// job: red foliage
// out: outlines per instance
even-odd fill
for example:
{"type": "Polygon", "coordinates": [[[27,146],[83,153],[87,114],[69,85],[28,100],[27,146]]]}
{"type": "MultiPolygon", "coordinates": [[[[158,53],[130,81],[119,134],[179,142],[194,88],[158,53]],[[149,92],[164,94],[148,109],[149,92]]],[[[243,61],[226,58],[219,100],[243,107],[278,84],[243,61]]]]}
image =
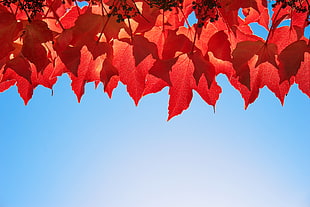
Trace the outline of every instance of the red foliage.
{"type": "Polygon", "coordinates": [[[76,6],[76,2],[69,0],[38,0],[34,1],[16,0],[0,0],[0,41],[1,45],[0,58],[0,93],[16,84],[19,92],[26,104],[32,96],[34,90],[39,84],[51,89],[59,76],[66,72],[72,80],[72,89],[80,100],[84,92],[84,85],[89,82],[103,83],[105,91],[110,97],[119,80],[126,85],[128,92],[136,104],[145,95],[157,92],[169,86],[169,119],[179,114],[189,107],[194,89],[209,104],[215,106],[222,89],[217,84],[215,79],[218,74],[222,73],[226,75],[231,83],[241,94],[245,101],[246,107],[257,98],[260,88],[266,86],[279,98],[282,103],[292,84],[297,83],[301,91],[310,97],[310,43],[308,38],[304,36],[304,30],[309,24],[310,0],[282,0],[274,1],[272,15],[270,19],[267,0],[172,0],[166,1],[144,0],[99,0],[87,1],[87,5],[82,8],[76,6]],[[268,30],[268,36],[266,40],[253,34],[249,24],[256,22],[268,30]],[[188,17],[192,13],[196,16],[198,22],[191,27],[188,23],[188,17]],[[279,26],[283,20],[290,20],[290,26],[279,26]],[[240,18],[238,12],[241,8],[245,19],[240,18]]]}

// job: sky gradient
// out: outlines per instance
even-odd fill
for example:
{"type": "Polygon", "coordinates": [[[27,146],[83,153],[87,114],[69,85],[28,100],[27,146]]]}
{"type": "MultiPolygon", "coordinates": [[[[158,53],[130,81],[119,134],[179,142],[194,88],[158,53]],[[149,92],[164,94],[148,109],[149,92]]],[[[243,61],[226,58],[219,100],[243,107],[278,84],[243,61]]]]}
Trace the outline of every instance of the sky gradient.
{"type": "Polygon", "coordinates": [[[88,84],[85,96],[79,105],[70,88],[68,77],[62,76],[54,87],[54,96],[51,96],[51,91],[39,86],[28,106],[24,106],[14,87],[0,95],[1,112],[0,123],[0,207],[69,207],[124,207],[169,207],[173,206],[184,207],[240,207],[244,206],[259,207],[308,207],[310,203],[310,147],[309,130],[310,116],[309,99],[297,89],[296,84],[292,87],[283,107],[271,92],[264,88],[258,100],[246,110],[243,109],[243,101],[239,93],[228,84],[225,76],[219,76],[218,80],[224,91],[217,105],[215,115],[212,106],[207,106],[196,93],[189,110],[167,122],[167,88],[157,94],[144,97],[136,108],[121,84],[115,91],[111,101],[99,88],[95,91],[92,84],[88,84]]]}

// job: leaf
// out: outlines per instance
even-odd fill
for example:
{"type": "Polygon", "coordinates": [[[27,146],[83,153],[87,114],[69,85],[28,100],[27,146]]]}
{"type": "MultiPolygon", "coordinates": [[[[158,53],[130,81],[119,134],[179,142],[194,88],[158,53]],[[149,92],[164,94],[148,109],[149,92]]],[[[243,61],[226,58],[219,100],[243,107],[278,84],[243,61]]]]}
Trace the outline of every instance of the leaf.
{"type": "Polygon", "coordinates": [[[81,9],[78,7],[74,6],[65,14],[64,14],[60,20],[60,24],[62,25],[64,29],[69,29],[75,26],[76,22],[80,15],[85,13],[86,11],[86,7],[85,7],[82,9],[81,9]]]}
{"type": "Polygon", "coordinates": [[[275,44],[271,43],[269,44],[263,44],[262,46],[256,54],[258,55],[258,59],[255,65],[255,67],[256,67],[261,64],[265,62],[267,62],[271,63],[274,67],[278,68],[277,64],[275,60],[275,56],[278,54],[277,47],[275,44]]]}
{"type": "Polygon", "coordinates": [[[307,44],[304,40],[300,40],[293,43],[288,46],[280,53],[278,58],[279,62],[279,69],[280,81],[282,82],[286,80],[290,80],[291,77],[296,75],[301,65],[301,62],[304,61],[304,54],[307,50],[308,48],[307,44]]]}
{"type": "Polygon", "coordinates": [[[103,18],[99,15],[97,15],[90,13],[86,13],[79,16],[75,23],[75,26],[70,29],[66,30],[61,34],[57,37],[54,46],[54,48],[57,53],[62,61],[70,72],[77,76],[78,67],[80,64],[81,54],[80,52],[82,47],[85,45],[89,47],[89,51],[94,51],[94,47],[96,47],[97,34],[102,26],[102,22],[103,18]]]}
{"type": "Polygon", "coordinates": [[[148,71],[151,67],[155,61],[150,55],[148,56],[141,62],[136,67],[135,60],[133,53],[133,46],[125,42],[115,40],[113,45],[114,49],[114,54],[113,65],[118,69],[121,81],[127,86],[127,90],[130,95],[133,99],[136,105],[137,105],[142,96],[143,92],[145,88],[145,79],[148,71]],[[126,55],[126,59],[122,58],[126,55]]]}
{"type": "Polygon", "coordinates": [[[305,51],[304,58],[304,62],[301,62],[301,66],[296,75],[296,82],[298,85],[298,86],[303,93],[307,94],[310,99],[310,78],[309,80],[310,74],[310,51],[306,52],[305,51]]]}
{"type": "Polygon", "coordinates": [[[226,33],[222,30],[213,35],[210,39],[208,43],[208,50],[212,52],[216,58],[217,58],[222,60],[231,61],[231,55],[230,42],[228,41],[228,37],[226,33]]]}
{"type": "Polygon", "coordinates": [[[253,7],[242,8],[242,12],[245,17],[245,23],[248,24],[256,22],[264,27],[268,30],[269,28],[269,19],[270,19],[267,6],[267,1],[265,0],[261,0],[263,1],[257,1],[257,5],[256,9],[254,8],[255,6],[254,4],[253,7]]]}
{"type": "Polygon", "coordinates": [[[193,96],[192,89],[196,90],[203,98],[206,102],[214,106],[218,98],[221,91],[220,87],[213,81],[211,84],[207,82],[205,76],[202,76],[197,88],[193,74],[195,69],[195,65],[193,61],[189,57],[187,54],[182,54],[178,59],[176,63],[173,67],[170,77],[171,77],[172,86],[170,86],[169,93],[170,97],[169,102],[169,108],[168,106],[169,113],[168,120],[177,115],[178,115],[188,108],[193,96]]]}
{"type": "Polygon", "coordinates": [[[16,81],[14,80],[10,80],[6,81],[0,82],[0,92],[3,92],[10,88],[11,86],[15,85],[16,81]]]}
{"type": "Polygon", "coordinates": [[[53,40],[53,36],[52,31],[48,28],[46,23],[42,21],[36,20],[26,26],[25,33],[24,41],[21,53],[31,62],[35,65],[38,72],[42,72],[45,68],[50,62],[48,58],[47,57],[47,51],[45,47],[41,44],[53,40]]]}
{"type": "Polygon", "coordinates": [[[13,41],[17,39],[18,35],[18,34],[22,29],[22,24],[19,22],[17,22],[14,15],[10,13],[0,11],[0,43],[1,47],[0,54],[0,59],[4,58],[5,56],[9,55],[10,52],[14,50],[13,41]]]}
{"type": "Polygon", "coordinates": [[[167,84],[172,85],[170,78],[170,72],[172,69],[173,65],[175,65],[178,59],[178,57],[176,57],[176,58],[160,60],[161,59],[156,60],[153,65],[149,71],[149,74],[151,74],[158,78],[159,78],[166,82],[167,84]]]}
{"type": "Polygon", "coordinates": [[[182,54],[178,59],[175,65],[173,66],[171,74],[171,79],[172,85],[169,90],[170,99],[169,100],[169,108],[168,106],[169,113],[168,120],[177,115],[181,113],[188,108],[193,96],[192,91],[192,90],[195,86],[195,81],[192,75],[194,71],[194,67],[193,64],[187,56],[186,54],[182,54]]]}
{"type": "Polygon", "coordinates": [[[148,55],[153,55],[151,56],[155,59],[158,59],[158,53],[157,49],[156,44],[153,43],[149,41],[144,37],[140,35],[137,35],[133,36],[133,55],[135,59],[135,66],[139,65],[148,55]]]}
{"type": "Polygon", "coordinates": [[[153,93],[156,93],[160,91],[165,87],[168,86],[167,82],[166,82],[163,80],[152,75],[148,74],[146,78],[145,87],[143,94],[143,96],[153,93]]]}
{"type": "Polygon", "coordinates": [[[108,93],[110,97],[113,90],[117,85],[117,84],[113,87],[110,82],[113,76],[117,76],[119,71],[110,64],[109,54],[109,49],[110,49],[108,44],[98,44],[98,50],[101,47],[109,47],[107,48],[102,48],[102,50],[105,50],[105,54],[98,56],[94,58],[91,52],[87,48],[86,46],[83,46],[81,50],[81,56],[83,57],[78,67],[78,76],[71,75],[71,79],[72,81],[71,86],[77,97],[79,102],[84,92],[84,87],[86,83],[90,82],[101,81],[104,83],[105,89],[108,93]],[[107,87],[110,87],[108,91],[107,87]]]}
{"type": "Polygon", "coordinates": [[[163,46],[163,51],[162,55],[163,59],[168,59],[176,57],[180,53],[187,53],[191,52],[193,45],[193,44],[188,37],[187,37],[183,34],[178,35],[176,32],[177,31],[168,31],[168,33],[167,37],[163,46]]]}
{"type": "Polygon", "coordinates": [[[31,73],[32,75],[31,67],[29,63],[26,59],[21,56],[18,56],[13,59],[7,62],[5,69],[11,68],[15,73],[24,78],[31,83],[31,73]]]}
{"type": "Polygon", "coordinates": [[[195,79],[197,85],[198,85],[201,77],[203,75],[205,76],[208,86],[211,87],[211,85],[215,79],[215,69],[213,65],[209,60],[209,58],[208,56],[204,57],[200,51],[196,51],[198,52],[191,53],[190,52],[189,57],[192,61],[194,65],[194,71],[193,75],[195,79]]]}
{"type": "Polygon", "coordinates": [[[277,49],[276,45],[272,44],[265,43],[261,41],[244,41],[238,43],[236,49],[232,52],[233,59],[232,61],[234,69],[236,70],[236,75],[240,77],[239,78],[240,83],[244,84],[248,89],[251,89],[250,84],[250,68],[248,64],[248,62],[254,55],[258,55],[258,59],[255,65],[255,67],[265,62],[269,62],[277,68],[277,64],[275,60],[275,55],[277,55],[277,49]]]}
{"type": "Polygon", "coordinates": [[[286,48],[289,45],[298,40],[298,37],[296,32],[292,30],[291,29],[291,28],[287,26],[283,26],[283,27],[276,28],[276,29],[272,31],[271,35],[268,40],[269,43],[272,43],[276,45],[278,49],[279,53],[280,52],[286,48]]]}
{"type": "Polygon", "coordinates": [[[86,47],[84,46],[81,50],[81,56],[83,56],[80,63],[78,67],[78,72],[77,70],[78,75],[77,76],[71,75],[72,84],[71,82],[72,89],[76,95],[78,99],[79,103],[84,92],[84,87],[87,81],[86,75],[89,70],[93,70],[98,68],[95,66],[100,67],[98,73],[99,74],[102,67],[103,60],[99,58],[98,57],[99,63],[95,63],[95,62],[93,59],[92,54],[88,51],[86,47]],[[100,65],[101,62],[101,67],[100,65]]]}
{"type": "Polygon", "coordinates": [[[236,49],[232,52],[233,59],[232,61],[234,69],[236,70],[236,75],[239,76],[239,81],[249,89],[250,89],[250,68],[248,65],[248,61],[254,56],[261,46],[259,43],[251,41],[246,41],[238,43],[236,49]]]}
{"type": "Polygon", "coordinates": [[[254,66],[257,61],[258,57],[254,56],[249,62],[249,68],[253,68],[250,72],[251,85],[250,89],[241,83],[236,78],[232,77],[230,79],[231,84],[238,90],[239,90],[244,100],[245,104],[245,108],[255,101],[259,94],[260,89],[266,86],[276,95],[282,104],[284,103],[284,99],[288,93],[290,86],[289,82],[284,82],[281,84],[279,84],[280,78],[278,74],[278,70],[268,62],[263,63],[254,69],[254,66]]]}
{"type": "Polygon", "coordinates": [[[151,8],[148,4],[144,3],[143,3],[142,7],[142,11],[141,15],[138,15],[133,18],[135,20],[139,23],[137,27],[135,32],[138,33],[142,33],[150,30],[155,26],[157,18],[160,14],[160,10],[158,8],[154,7],[151,8]]]}
{"type": "MultiPolygon", "coordinates": [[[[32,97],[34,87],[32,83],[33,82],[31,76],[30,78],[29,76],[30,80],[26,79],[25,78],[21,76],[13,70],[9,68],[5,71],[5,72],[2,79],[3,82],[12,81],[16,82],[16,87],[17,85],[18,92],[23,100],[25,105],[27,104],[32,97]]],[[[17,58],[21,61],[25,61],[19,58],[17,58]]],[[[29,69],[30,70],[32,71],[33,70],[29,69]]]]}
{"type": "Polygon", "coordinates": [[[113,90],[117,87],[119,79],[119,74],[117,68],[114,67],[109,59],[105,59],[103,63],[102,69],[100,73],[100,79],[104,85],[104,90],[109,96],[111,99],[113,90]]]}
{"type": "Polygon", "coordinates": [[[111,17],[104,16],[103,19],[104,24],[102,26],[98,26],[104,34],[106,38],[107,42],[108,41],[112,39],[119,39],[119,34],[122,29],[126,31],[129,35],[130,34],[130,30],[128,26],[123,22],[118,23],[117,21],[117,17],[115,16],[109,16],[111,17]]]}

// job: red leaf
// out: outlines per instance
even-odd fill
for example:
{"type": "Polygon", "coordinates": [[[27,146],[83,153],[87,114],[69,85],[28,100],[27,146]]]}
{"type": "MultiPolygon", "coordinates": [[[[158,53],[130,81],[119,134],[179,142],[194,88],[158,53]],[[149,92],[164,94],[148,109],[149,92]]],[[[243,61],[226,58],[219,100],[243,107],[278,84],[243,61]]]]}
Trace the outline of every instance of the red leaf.
{"type": "Polygon", "coordinates": [[[121,41],[115,40],[113,45],[114,49],[114,54],[113,65],[117,68],[119,72],[120,80],[127,86],[127,90],[130,95],[133,99],[136,105],[137,105],[142,96],[143,92],[145,88],[145,79],[149,69],[150,69],[155,61],[150,55],[145,58],[139,65],[135,66],[135,60],[133,54],[133,46],[121,41]]]}
{"type": "Polygon", "coordinates": [[[156,44],[153,43],[149,41],[144,37],[140,35],[137,35],[133,36],[133,55],[135,59],[135,66],[139,65],[148,55],[153,55],[151,56],[155,59],[158,59],[158,53],[157,49],[156,44]]]}
{"type": "Polygon", "coordinates": [[[117,20],[117,16],[109,16],[111,17],[104,16],[102,22],[104,22],[103,26],[98,26],[103,32],[105,36],[107,41],[109,41],[112,39],[117,39],[121,38],[119,36],[120,31],[123,29],[129,34],[130,34],[130,30],[128,26],[123,22],[118,23],[117,20]]]}
{"type": "Polygon", "coordinates": [[[156,60],[153,65],[151,69],[150,68],[149,73],[153,75],[158,78],[162,79],[164,81],[168,84],[171,85],[170,75],[170,71],[172,70],[173,65],[177,63],[178,58],[171,58],[173,59],[156,60]]]}
{"type": "Polygon", "coordinates": [[[4,58],[5,56],[9,55],[10,52],[14,50],[13,41],[18,38],[18,34],[22,29],[22,24],[19,22],[17,22],[14,15],[10,13],[0,11],[0,43],[1,47],[0,54],[0,59],[4,58]]]}
{"type": "Polygon", "coordinates": [[[103,67],[100,73],[100,80],[103,82],[104,86],[104,91],[109,95],[110,99],[112,95],[112,91],[117,87],[119,79],[119,74],[117,68],[114,67],[109,59],[105,59],[103,63],[103,67]]]}
{"type": "Polygon", "coordinates": [[[280,78],[278,74],[278,70],[274,66],[267,62],[261,64],[255,68],[254,64],[255,65],[257,61],[258,57],[254,56],[249,62],[249,67],[253,69],[250,70],[250,89],[240,83],[237,79],[231,78],[230,81],[235,88],[239,90],[245,102],[245,109],[250,104],[254,102],[258,96],[260,88],[266,86],[278,97],[282,104],[284,103],[284,99],[289,91],[290,85],[288,82],[284,82],[281,84],[279,84],[280,78]]]}
{"type": "Polygon", "coordinates": [[[45,68],[50,62],[47,57],[47,51],[45,47],[43,47],[42,43],[53,40],[53,38],[52,31],[48,28],[46,23],[42,21],[35,20],[28,25],[26,26],[25,33],[24,41],[22,49],[22,53],[28,60],[34,64],[35,64],[37,71],[40,72],[44,70],[45,68]]]}
{"type": "Polygon", "coordinates": [[[307,94],[310,99],[310,63],[310,51],[306,52],[305,51],[304,58],[304,62],[301,62],[301,66],[296,76],[296,82],[298,85],[298,86],[303,93],[307,94]]]}
{"type": "Polygon", "coordinates": [[[30,83],[34,81],[29,80],[31,81],[28,80],[16,73],[17,72],[8,68],[3,76],[3,80],[1,80],[5,82],[8,81],[16,81],[16,85],[18,90],[18,92],[23,100],[25,105],[26,105],[31,98],[32,98],[34,86],[30,83]]]}
{"type": "Polygon", "coordinates": [[[231,61],[231,53],[230,42],[228,41],[228,37],[226,33],[224,31],[220,31],[216,33],[210,38],[210,39],[208,43],[208,50],[212,52],[216,58],[223,60],[230,61],[231,61]]]}
{"type": "Polygon", "coordinates": [[[275,61],[275,56],[277,53],[277,49],[276,45],[272,44],[264,43],[261,41],[255,41],[257,42],[249,41],[244,41],[239,43],[238,42],[236,49],[232,52],[233,59],[232,61],[234,69],[236,70],[236,75],[240,77],[239,78],[240,83],[244,84],[248,89],[252,88],[250,86],[250,68],[248,64],[248,62],[254,55],[258,55],[258,59],[255,65],[255,67],[265,62],[268,62],[277,67],[277,65],[275,61]]]}
{"type": "Polygon", "coordinates": [[[10,88],[11,86],[15,85],[16,81],[17,80],[7,80],[9,81],[0,82],[0,92],[3,92],[10,88]]]}
{"type": "Polygon", "coordinates": [[[195,89],[198,93],[203,99],[207,103],[212,106],[214,107],[214,111],[215,110],[215,106],[220,94],[221,94],[222,90],[220,86],[215,82],[217,81],[212,82],[211,86],[209,87],[205,77],[202,77],[197,88],[195,89]]]}
{"type": "Polygon", "coordinates": [[[181,113],[188,108],[191,101],[193,95],[192,92],[193,89],[197,91],[203,98],[206,102],[214,106],[218,98],[221,91],[220,87],[213,81],[210,87],[209,84],[206,80],[204,76],[201,79],[197,88],[193,76],[195,65],[189,57],[185,53],[179,57],[177,63],[172,67],[171,78],[172,86],[170,86],[169,93],[170,97],[169,102],[169,113],[168,120],[177,115],[181,113]]]}
{"type": "Polygon", "coordinates": [[[160,91],[165,87],[168,86],[167,81],[166,83],[163,79],[155,77],[156,76],[150,75],[148,74],[146,78],[145,89],[143,94],[144,96],[152,93],[156,93],[160,91]]]}
{"type": "Polygon", "coordinates": [[[35,74],[37,75],[37,85],[41,85],[46,87],[52,89],[53,85],[56,83],[57,79],[57,78],[52,76],[54,71],[53,65],[51,64],[50,63],[42,73],[35,74]]]}
{"type": "Polygon", "coordinates": [[[277,47],[275,44],[271,43],[270,44],[264,43],[261,48],[257,51],[258,59],[255,65],[255,67],[256,67],[261,64],[265,62],[269,62],[271,64],[275,67],[278,68],[277,64],[275,60],[275,56],[278,54],[277,47]]]}
{"type": "MultiPolygon", "coordinates": [[[[87,49],[85,46],[84,46],[81,51],[81,56],[83,57],[78,67],[77,76],[71,75],[72,84],[71,82],[72,89],[76,95],[80,103],[81,98],[84,93],[84,88],[86,81],[87,83],[86,75],[89,70],[94,70],[96,65],[96,63],[94,63],[93,58],[91,54],[87,49]]],[[[101,66],[100,69],[101,71],[103,60],[99,59],[99,65],[101,62],[101,66]]],[[[98,72],[100,75],[100,71],[98,72]]]]}
{"type": "Polygon", "coordinates": [[[86,11],[86,7],[85,7],[82,9],[76,6],[73,6],[63,17],[62,15],[61,22],[62,26],[66,29],[69,29],[75,26],[75,23],[78,18],[80,15],[85,13],[86,11]]]}
{"type": "Polygon", "coordinates": [[[18,56],[13,59],[7,62],[5,69],[9,68],[16,72],[18,75],[24,78],[31,83],[31,67],[28,61],[24,58],[20,56],[18,56]]]}
{"type": "Polygon", "coordinates": [[[304,61],[304,54],[307,50],[308,48],[307,44],[304,40],[300,40],[291,44],[284,49],[279,55],[278,59],[280,63],[279,64],[279,73],[281,82],[285,81],[286,80],[290,80],[291,76],[295,76],[297,73],[301,65],[301,62],[304,61]]]}
{"type": "Polygon", "coordinates": [[[207,86],[208,84],[209,88],[215,79],[215,70],[214,66],[210,63],[208,55],[205,57],[203,57],[200,51],[196,51],[198,52],[191,53],[190,52],[189,57],[192,61],[194,65],[194,71],[193,75],[195,79],[197,86],[199,82],[202,75],[203,73],[207,81],[207,86]]]}
{"type": "Polygon", "coordinates": [[[178,59],[177,63],[173,66],[171,74],[171,79],[172,85],[169,90],[170,99],[169,100],[169,113],[168,120],[177,115],[182,113],[182,111],[187,109],[192,99],[193,93],[192,95],[192,90],[195,86],[195,81],[192,75],[194,71],[194,67],[193,64],[186,54],[182,54],[178,59]]]}
{"type": "Polygon", "coordinates": [[[297,34],[296,31],[292,30],[291,29],[290,27],[286,26],[282,27],[280,27],[273,30],[269,37],[268,42],[277,45],[278,50],[279,52],[283,50],[289,45],[294,42],[298,40],[297,34]]]}
{"type": "Polygon", "coordinates": [[[158,15],[159,17],[160,11],[158,8],[154,7],[151,8],[148,4],[144,3],[143,3],[141,16],[140,14],[133,18],[139,23],[137,28],[135,32],[138,33],[140,33],[145,32],[150,30],[155,26],[158,15]]]}
{"type": "Polygon", "coordinates": [[[269,20],[270,18],[268,13],[267,2],[266,0],[261,0],[263,1],[258,0],[260,1],[257,1],[257,7],[256,9],[252,7],[244,8],[242,11],[245,16],[245,23],[248,24],[255,22],[257,22],[268,30],[269,28],[269,20]]]}
{"type": "Polygon", "coordinates": [[[177,56],[176,54],[180,52],[183,53],[187,53],[191,52],[192,48],[193,48],[193,44],[188,37],[187,37],[183,34],[177,35],[176,31],[169,31],[166,40],[165,38],[165,43],[163,46],[163,53],[162,55],[163,59],[168,59],[173,58],[177,56]]]}
{"type": "Polygon", "coordinates": [[[70,71],[77,76],[78,67],[80,63],[81,56],[80,51],[83,46],[86,45],[89,47],[89,51],[94,51],[93,47],[96,47],[97,34],[102,26],[102,22],[103,18],[99,15],[89,13],[85,13],[79,17],[75,23],[75,26],[68,30],[65,30],[62,34],[58,36],[54,45],[54,48],[61,59],[69,71],[70,71]]]}

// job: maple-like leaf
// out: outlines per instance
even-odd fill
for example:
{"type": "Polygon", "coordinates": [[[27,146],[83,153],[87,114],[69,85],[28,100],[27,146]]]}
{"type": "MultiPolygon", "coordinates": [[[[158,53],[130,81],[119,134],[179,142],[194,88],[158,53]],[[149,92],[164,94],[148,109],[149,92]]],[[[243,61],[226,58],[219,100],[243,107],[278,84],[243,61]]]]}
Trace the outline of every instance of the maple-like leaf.
{"type": "Polygon", "coordinates": [[[22,30],[22,26],[21,22],[17,22],[17,21],[14,15],[8,12],[6,12],[0,11],[0,43],[1,47],[0,54],[0,59],[4,58],[6,56],[10,54],[8,53],[14,50],[13,41],[17,39],[17,37],[18,33],[22,30]]]}
{"type": "Polygon", "coordinates": [[[288,93],[291,84],[287,82],[280,83],[280,78],[278,73],[278,69],[276,68],[268,62],[263,63],[255,67],[257,62],[258,56],[253,56],[248,62],[250,68],[252,68],[250,71],[250,89],[246,86],[239,82],[239,80],[233,77],[230,80],[231,84],[240,92],[245,104],[245,108],[255,101],[259,94],[260,89],[266,86],[276,95],[282,104],[284,103],[284,99],[288,93]]]}
{"type": "Polygon", "coordinates": [[[173,67],[171,73],[171,81],[172,85],[169,90],[170,99],[169,100],[169,113],[168,120],[177,115],[181,113],[188,108],[193,96],[192,90],[196,90],[208,103],[214,106],[221,92],[221,90],[214,80],[211,84],[206,79],[204,75],[199,82],[198,87],[196,84],[193,75],[195,68],[195,64],[193,60],[186,54],[182,54],[178,59],[176,63],[173,67]]]}
{"type": "Polygon", "coordinates": [[[192,75],[194,71],[194,66],[186,54],[182,54],[178,59],[178,60],[172,69],[171,76],[172,87],[170,87],[169,92],[170,97],[169,102],[169,115],[168,119],[171,119],[172,117],[177,115],[181,113],[188,108],[193,96],[192,91],[195,86],[195,81],[192,75]]]}
{"type": "Polygon", "coordinates": [[[155,61],[152,57],[152,55],[148,55],[147,57],[143,58],[138,58],[143,60],[137,65],[135,59],[133,55],[133,46],[125,42],[115,40],[113,45],[115,50],[114,53],[113,65],[118,69],[121,81],[127,86],[127,90],[130,95],[133,99],[136,105],[142,97],[145,86],[145,79],[149,69],[150,69],[155,61]],[[122,57],[128,57],[125,59],[122,57]]]}
{"type": "Polygon", "coordinates": [[[30,64],[25,63],[26,60],[19,58],[17,58],[17,62],[13,64],[26,64],[28,68],[28,64],[29,64],[29,68],[26,69],[29,70],[30,70],[29,76],[33,76],[31,77],[27,77],[27,79],[16,72],[17,71],[10,68],[8,68],[3,76],[2,80],[3,82],[12,81],[16,82],[16,87],[17,85],[18,92],[26,105],[32,97],[34,87],[32,83],[32,77],[34,77],[32,72],[32,68],[30,64]]]}
{"type": "Polygon", "coordinates": [[[307,51],[308,47],[307,43],[303,40],[300,40],[293,43],[288,46],[280,53],[278,58],[279,62],[279,73],[281,81],[282,82],[285,80],[290,80],[290,77],[296,75],[301,65],[301,62],[304,61],[304,53],[307,51]]]}
{"type": "Polygon", "coordinates": [[[236,75],[239,76],[240,83],[244,84],[246,86],[250,89],[250,68],[248,64],[248,62],[254,55],[258,55],[258,59],[255,65],[255,67],[265,62],[268,62],[277,68],[277,64],[275,60],[275,55],[277,55],[277,49],[276,45],[272,44],[265,43],[261,41],[245,41],[243,42],[238,43],[236,48],[233,52],[232,54],[233,58],[232,62],[235,70],[237,71],[236,75]]]}
{"type": "Polygon", "coordinates": [[[24,78],[30,82],[31,84],[31,73],[32,73],[30,64],[29,63],[26,59],[21,56],[18,56],[8,61],[5,67],[5,69],[7,69],[9,68],[15,71],[16,74],[24,78]]]}
{"type": "Polygon", "coordinates": [[[23,46],[21,51],[24,57],[25,57],[36,66],[37,71],[40,72],[44,70],[45,68],[50,62],[47,56],[47,50],[42,44],[53,40],[53,36],[52,31],[48,28],[46,23],[43,21],[36,20],[27,25],[25,29],[25,30],[23,46]]]}

